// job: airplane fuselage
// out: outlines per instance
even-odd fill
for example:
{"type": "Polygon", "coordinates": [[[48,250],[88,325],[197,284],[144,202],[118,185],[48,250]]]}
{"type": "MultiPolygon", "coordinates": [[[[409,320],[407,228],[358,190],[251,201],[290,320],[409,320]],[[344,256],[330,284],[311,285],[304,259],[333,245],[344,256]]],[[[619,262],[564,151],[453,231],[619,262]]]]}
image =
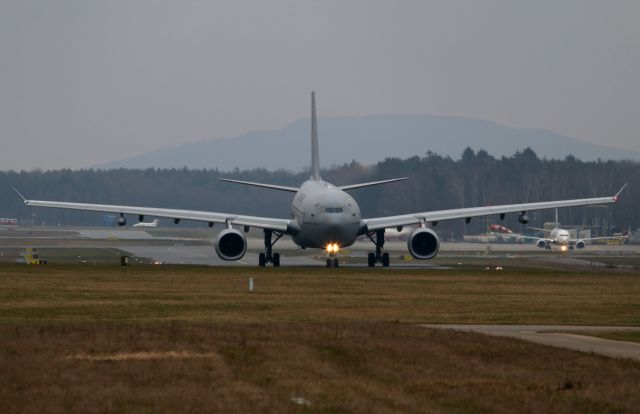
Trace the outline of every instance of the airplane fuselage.
{"type": "Polygon", "coordinates": [[[314,248],[323,248],[330,244],[336,243],[341,247],[349,246],[355,242],[361,227],[361,214],[358,204],[350,195],[333,185],[321,180],[309,180],[303,183],[293,200],[291,208],[291,215],[296,222],[300,231],[293,237],[293,241],[300,246],[314,248]]]}
{"type": "Polygon", "coordinates": [[[551,231],[550,235],[550,239],[552,239],[554,244],[560,246],[568,246],[571,244],[571,240],[569,232],[567,230],[561,229],[556,228],[551,231]]]}

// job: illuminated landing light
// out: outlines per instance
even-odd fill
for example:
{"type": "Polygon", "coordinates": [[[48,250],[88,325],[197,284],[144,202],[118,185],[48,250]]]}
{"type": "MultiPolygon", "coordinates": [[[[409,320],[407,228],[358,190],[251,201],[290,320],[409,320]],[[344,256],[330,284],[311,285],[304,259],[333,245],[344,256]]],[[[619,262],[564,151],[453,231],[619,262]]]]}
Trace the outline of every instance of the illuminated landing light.
{"type": "Polygon", "coordinates": [[[337,253],[339,250],[339,245],[336,243],[328,243],[325,248],[328,253],[337,253]]]}
{"type": "Polygon", "coordinates": [[[565,245],[561,246],[561,250],[562,252],[566,252],[567,251],[567,247],[568,246],[565,245]]]}

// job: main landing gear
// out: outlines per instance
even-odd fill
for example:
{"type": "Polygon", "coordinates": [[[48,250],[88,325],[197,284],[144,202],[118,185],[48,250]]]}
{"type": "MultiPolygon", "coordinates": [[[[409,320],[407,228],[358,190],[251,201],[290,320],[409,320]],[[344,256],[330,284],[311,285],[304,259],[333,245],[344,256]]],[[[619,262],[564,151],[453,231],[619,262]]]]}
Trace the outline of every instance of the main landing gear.
{"type": "Polygon", "coordinates": [[[376,248],[375,253],[371,251],[368,255],[368,267],[374,267],[376,263],[382,263],[383,267],[389,267],[389,254],[385,252],[382,252],[385,242],[384,237],[385,229],[379,229],[381,230],[376,230],[375,234],[376,238],[374,239],[369,233],[367,236],[374,244],[376,248]]]}
{"type": "Polygon", "coordinates": [[[280,253],[273,253],[272,250],[273,245],[282,237],[282,233],[275,232],[276,236],[276,239],[272,241],[272,237],[274,232],[272,230],[264,229],[264,239],[265,253],[259,253],[259,266],[264,267],[268,263],[272,263],[274,267],[280,267],[280,253]]]}

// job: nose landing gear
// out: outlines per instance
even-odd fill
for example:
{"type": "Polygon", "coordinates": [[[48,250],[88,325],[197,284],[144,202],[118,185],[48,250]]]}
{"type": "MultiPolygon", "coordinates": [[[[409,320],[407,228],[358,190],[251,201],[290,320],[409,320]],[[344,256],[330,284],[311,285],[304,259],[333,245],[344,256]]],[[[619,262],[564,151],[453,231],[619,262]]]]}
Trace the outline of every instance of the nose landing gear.
{"type": "Polygon", "coordinates": [[[374,244],[376,249],[375,252],[370,252],[368,255],[368,267],[374,267],[376,263],[381,263],[385,267],[389,267],[389,254],[386,252],[382,252],[385,242],[384,237],[385,229],[381,229],[375,231],[376,238],[374,239],[369,233],[367,236],[374,244]]]}
{"type": "Polygon", "coordinates": [[[280,254],[271,252],[274,244],[282,237],[282,233],[275,232],[276,236],[276,239],[272,241],[272,237],[274,232],[273,230],[264,229],[264,240],[265,252],[259,254],[259,266],[262,267],[266,266],[267,263],[272,263],[274,267],[280,267],[280,254]]]}
{"type": "Polygon", "coordinates": [[[326,250],[329,255],[329,256],[326,260],[326,267],[332,267],[336,268],[339,267],[339,260],[337,256],[337,255],[339,248],[338,244],[328,244],[326,248],[326,250]]]}
{"type": "Polygon", "coordinates": [[[339,267],[339,261],[337,257],[330,257],[326,259],[326,267],[335,267],[335,268],[339,267]]]}

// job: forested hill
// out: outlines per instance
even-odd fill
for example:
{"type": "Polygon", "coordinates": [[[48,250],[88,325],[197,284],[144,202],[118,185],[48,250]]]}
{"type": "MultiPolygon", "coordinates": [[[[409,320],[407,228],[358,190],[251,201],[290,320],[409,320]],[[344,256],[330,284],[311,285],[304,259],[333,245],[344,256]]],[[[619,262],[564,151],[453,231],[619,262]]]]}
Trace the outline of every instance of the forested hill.
{"type": "MultiPolygon", "coordinates": [[[[486,152],[467,149],[458,161],[430,153],[425,156],[405,159],[389,158],[372,166],[363,166],[353,162],[321,173],[324,179],[338,185],[408,176],[406,181],[351,192],[361,206],[364,217],[453,208],[613,195],[625,181],[629,183],[619,202],[601,214],[610,215],[618,228],[636,228],[640,222],[640,163],[625,161],[583,162],[571,157],[561,160],[541,160],[530,148],[508,157],[494,158],[486,152]]],[[[288,218],[292,194],[219,182],[220,177],[297,186],[308,178],[308,174],[282,171],[253,170],[224,173],[214,170],[181,169],[111,170],[65,170],[41,172],[0,172],[0,216],[34,220],[36,224],[99,225],[102,221],[102,214],[25,207],[9,187],[15,186],[29,198],[66,201],[133,205],[202,210],[288,218]]],[[[561,211],[561,223],[581,224],[586,216],[594,212],[584,208],[574,208],[561,211]]],[[[443,227],[448,232],[481,231],[485,228],[481,220],[474,220],[469,227],[457,222],[443,227]]],[[[517,230],[522,230],[513,217],[507,217],[506,224],[517,230]]],[[[541,217],[533,216],[536,221],[551,220],[550,212],[541,217]]]]}
{"type": "MultiPolygon", "coordinates": [[[[627,159],[640,161],[640,152],[625,150],[594,144],[550,131],[511,127],[483,120],[458,117],[419,115],[371,115],[359,117],[324,117],[319,119],[320,157],[325,166],[338,165],[355,159],[364,164],[371,164],[387,157],[405,158],[415,155],[424,155],[427,150],[446,156],[457,158],[467,146],[475,150],[484,149],[495,156],[508,156],[529,146],[541,157],[561,159],[571,154],[582,160],[589,161],[600,159],[609,160],[627,159]]],[[[280,168],[301,172],[305,166],[309,167],[309,140],[310,118],[298,120],[281,129],[264,131],[254,131],[235,137],[205,140],[157,150],[97,166],[101,168],[181,168],[186,165],[192,168],[216,168],[222,171],[230,171],[237,167],[241,169],[260,168],[275,169],[280,168]]]]}

